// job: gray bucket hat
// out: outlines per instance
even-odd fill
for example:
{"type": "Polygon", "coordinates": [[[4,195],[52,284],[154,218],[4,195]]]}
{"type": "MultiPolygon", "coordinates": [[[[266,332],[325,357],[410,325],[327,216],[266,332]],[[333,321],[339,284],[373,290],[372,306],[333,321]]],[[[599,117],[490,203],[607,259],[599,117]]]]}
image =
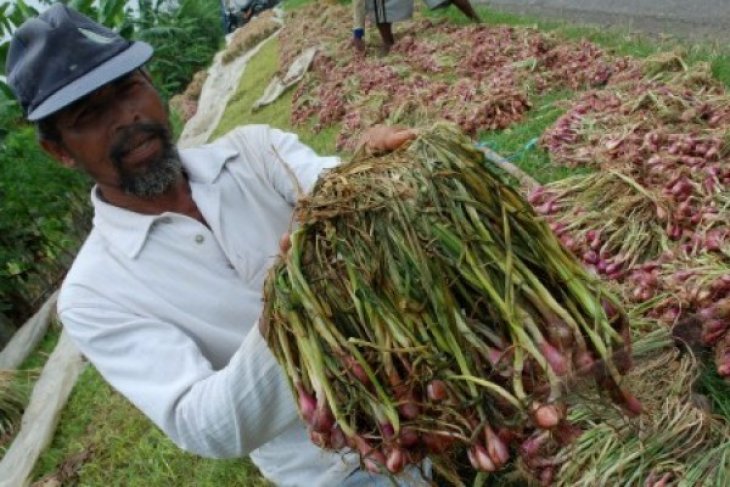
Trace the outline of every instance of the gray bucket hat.
{"type": "Polygon", "coordinates": [[[62,4],[58,3],[52,6],[35,18],[27,20],[14,32],[10,44],[6,65],[7,81],[18,98],[29,121],[37,121],[62,109],[104,85],[130,72],[144,64],[152,56],[153,48],[145,42],[130,42],[111,30],[97,23],[62,4]]]}

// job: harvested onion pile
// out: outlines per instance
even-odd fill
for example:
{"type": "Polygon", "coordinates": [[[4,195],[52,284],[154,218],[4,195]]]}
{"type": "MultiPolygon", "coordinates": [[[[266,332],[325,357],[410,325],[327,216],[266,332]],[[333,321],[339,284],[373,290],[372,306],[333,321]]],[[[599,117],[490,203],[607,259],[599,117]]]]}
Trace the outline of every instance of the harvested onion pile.
{"type": "MultiPolygon", "coordinates": [[[[500,130],[520,122],[531,106],[533,96],[567,88],[577,90],[606,85],[616,77],[625,78],[638,70],[635,61],[610,55],[591,42],[575,42],[550,33],[540,32],[534,28],[486,25],[462,26],[437,18],[425,18],[418,14],[411,20],[399,24],[397,40],[389,56],[381,58],[372,54],[356,54],[349,36],[351,16],[345,5],[327,6],[317,2],[287,13],[288,20],[280,35],[280,67],[284,73],[296,55],[311,45],[321,47],[309,72],[294,92],[291,121],[293,125],[305,124],[317,130],[339,124],[337,148],[352,150],[363,130],[377,123],[420,125],[443,119],[454,122],[471,135],[486,130],[500,130]]],[[[377,44],[368,41],[371,51],[377,44]]]]}
{"type": "Polygon", "coordinates": [[[706,399],[698,385],[698,368],[695,357],[689,353],[683,353],[684,345],[677,348],[669,331],[654,321],[632,316],[632,328],[635,334],[633,353],[636,365],[624,380],[636,390],[645,408],[645,415],[627,420],[608,408],[595,407],[595,401],[585,398],[571,410],[570,419],[586,431],[583,435],[560,453],[566,460],[556,476],[556,487],[589,487],[600,486],[689,487],[730,485],[730,426],[720,414],[708,414],[706,399]]]}
{"type": "Polygon", "coordinates": [[[637,413],[642,407],[618,382],[629,367],[628,321],[617,301],[563,247],[526,201],[489,168],[467,138],[451,125],[438,125],[402,150],[380,157],[360,157],[323,175],[308,198],[301,200],[296,213],[302,226],[292,234],[290,254],[273,268],[265,288],[265,316],[269,322],[267,342],[285,369],[314,442],[327,449],[357,449],[367,469],[395,473],[427,456],[459,463],[464,450],[474,469],[492,472],[508,463],[517,452],[541,479],[550,477],[556,466],[545,457],[549,442],[558,447],[576,437],[575,428],[567,422],[565,396],[574,374],[594,374],[600,388],[629,413],[637,413]]]}
{"type": "Polygon", "coordinates": [[[730,101],[725,85],[713,78],[710,64],[699,63],[689,67],[676,53],[660,53],[643,61],[641,70],[631,69],[611,79],[611,88],[585,93],[540,139],[554,163],[570,166],[591,166],[601,169],[599,174],[569,178],[539,189],[529,197],[540,212],[547,217],[566,244],[607,279],[621,282],[628,300],[640,304],[647,315],[672,325],[696,314],[696,333],[705,336],[700,342],[714,348],[718,374],[730,378],[730,327],[712,313],[713,303],[730,295],[730,230],[727,217],[730,200],[730,101]]]}
{"type": "Polygon", "coordinates": [[[597,273],[612,279],[620,279],[625,269],[656,258],[669,248],[665,229],[674,226],[672,215],[667,211],[669,204],[661,194],[654,194],[637,183],[633,178],[616,171],[606,171],[585,175],[579,175],[563,179],[534,189],[528,197],[528,201],[535,206],[537,212],[549,219],[551,228],[560,239],[564,246],[580,257],[589,266],[593,266],[597,273]]]}

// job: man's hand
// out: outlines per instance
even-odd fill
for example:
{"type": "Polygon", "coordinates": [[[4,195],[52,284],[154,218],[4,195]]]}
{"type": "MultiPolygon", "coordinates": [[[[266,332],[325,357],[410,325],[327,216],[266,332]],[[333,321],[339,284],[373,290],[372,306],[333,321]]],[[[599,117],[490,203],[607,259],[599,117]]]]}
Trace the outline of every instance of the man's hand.
{"type": "Polygon", "coordinates": [[[370,128],[363,133],[357,147],[363,147],[372,153],[379,153],[392,151],[397,149],[407,142],[414,139],[417,135],[415,131],[411,129],[381,125],[377,125],[370,128]]]}

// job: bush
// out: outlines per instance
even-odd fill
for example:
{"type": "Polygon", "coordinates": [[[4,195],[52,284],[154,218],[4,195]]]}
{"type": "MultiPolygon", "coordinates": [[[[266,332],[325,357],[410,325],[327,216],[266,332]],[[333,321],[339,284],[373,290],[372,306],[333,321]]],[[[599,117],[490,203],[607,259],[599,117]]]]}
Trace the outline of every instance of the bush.
{"type": "Polygon", "coordinates": [[[155,4],[142,0],[140,4],[140,13],[135,38],[149,42],[155,49],[155,54],[148,66],[149,71],[163,95],[168,99],[173,95],[182,91],[192,79],[196,72],[209,65],[213,56],[222,45],[224,37],[220,21],[220,5],[217,0],[182,0],[178,3],[162,0],[155,4]]]}
{"type": "Polygon", "coordinates": [[[0,314],[4,316],[4,321],[19,325],[36,309],[49,290],[62,276],[88,226],[89,218],[88,196],[89,184],[86,177],[77,172],[66,170],[46,156],[37,143],[34,128],[16,120],[14,130],[6,135],[0,145],[0,234],[0,314]]]}

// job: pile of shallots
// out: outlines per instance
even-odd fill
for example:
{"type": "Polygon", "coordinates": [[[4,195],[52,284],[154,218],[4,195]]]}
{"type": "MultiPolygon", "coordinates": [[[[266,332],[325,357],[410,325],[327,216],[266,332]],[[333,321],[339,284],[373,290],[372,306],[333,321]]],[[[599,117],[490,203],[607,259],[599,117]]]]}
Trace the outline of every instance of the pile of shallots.
{"type": "Polygon", "coordinates": [[[554,162],[570,166],[592,166],[600,171],[594,174],[570,178],[538,188],[529,198],[537,210],[549,220],[564,244],[602,275],[621,284],[627,299],[643,305],[648,315],[659,318],[670,325],[694,313],[700,320],[704,345],[717,347],[717,368],[721,375],[730,376],[730,352],[729,317],[717,311],[716,301],[730,295],[730,229],[728,222],[730,171],[730,99],[722,85],[713,80],[706,64],[688,67],[679,57],[664,54],[646,61],[642,77],[637,78],[637,70],[627,73],[623,82],[614,81],[609,89],[587,92],[542,136],[542,143],[554,162]]]}
{"type": "Polygon", "coordinates": [[[470,136],[480,131],[503,129],[521,121],[531,106],[531,96],[567,87],[577,89],[602,86],[614,78],[636,70],[633,60],[608,55],[592,43],[568,41],[530,28],[479,25],[466,27],[424,19],[418,19],[397,25],[398,39],[390,55],[382,58],[373,53],[379,42],[376,35],[367,40],[372,45],[365,55],[357,54],[349,43],[349,12],[345,7],[313,5],[295,11],[281,34],[282,68],[286,68],[297,53],[314,43],[322,47],[310,72],[295,92],[292,119],[294,125],[311,123],[316,130],[342,123],[337,148],[352,150],[362,130],[376,123],[394,123],[408,125],[427,125],[440,119],[457,123],[470,136]]]}

